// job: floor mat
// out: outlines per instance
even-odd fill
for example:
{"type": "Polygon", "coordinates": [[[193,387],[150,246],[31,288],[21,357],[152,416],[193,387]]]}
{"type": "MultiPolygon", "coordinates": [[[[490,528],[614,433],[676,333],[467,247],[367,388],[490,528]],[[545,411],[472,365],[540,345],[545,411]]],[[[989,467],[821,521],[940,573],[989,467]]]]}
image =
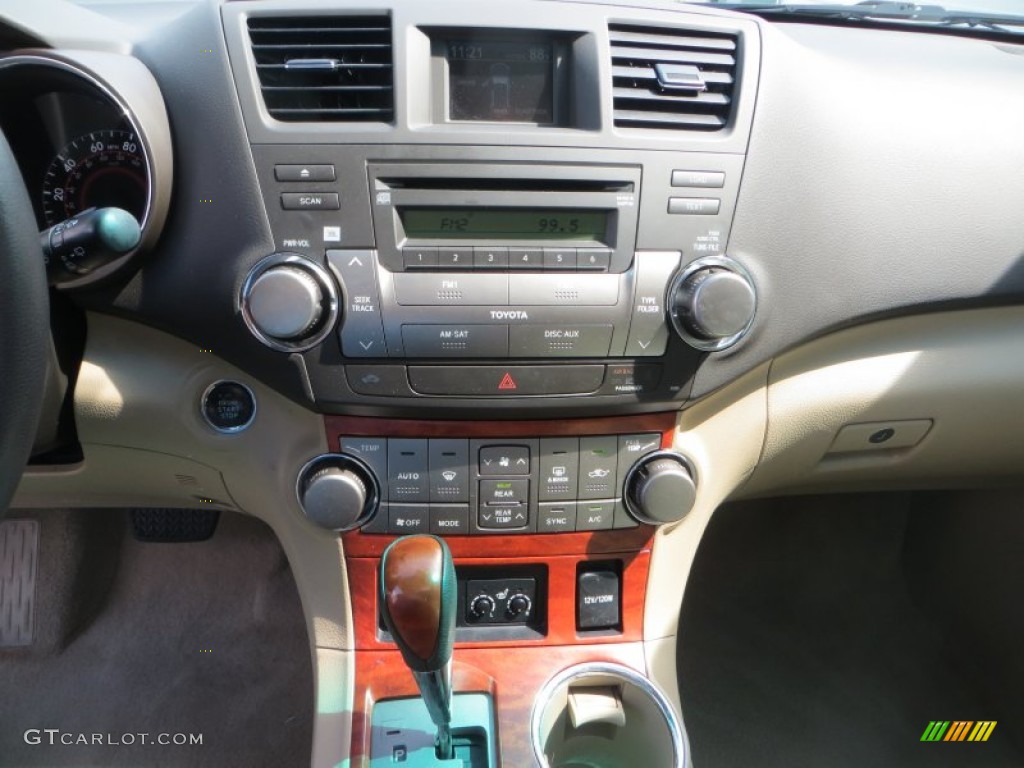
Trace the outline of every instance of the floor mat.
{"type": "MultiPolygon", "coordinates": [[[[115,515],[121,535],[116,573],[97,613],[61,650],[43,655],[0,649],[0,766],[207,766],[249,768],[309,765],[312,731],[313,685],[308,642],[297,592],[285,559],[270,529],[256,520],[226,513],[214,538],[198,544],[144,544],[129,537],[124,512],[79,512],[101,522],[115,515]]],[[[45,513],[41,513],[40,563],[44,563],[47,544],[45,513]]],[[[38,589],[46,582],[41,571],[38,589]]]]}
{"type": "Polygon", "coordinates": [[[999,714],[986,705],[967,669],[958,663],[944,636],[910,599],[902,569],[908,497],[892,495],[810,497],[731,505],[717,512],[698,555],[686,594],[680,626],[678,667],[683,708],[696,768],[755,766],[762,768],[907,768],[1023,766],[1024,758],[1006,735],[1013,722],[997,725],[987,743],[921,742],[930,720],[999,720],[999,714]]]}

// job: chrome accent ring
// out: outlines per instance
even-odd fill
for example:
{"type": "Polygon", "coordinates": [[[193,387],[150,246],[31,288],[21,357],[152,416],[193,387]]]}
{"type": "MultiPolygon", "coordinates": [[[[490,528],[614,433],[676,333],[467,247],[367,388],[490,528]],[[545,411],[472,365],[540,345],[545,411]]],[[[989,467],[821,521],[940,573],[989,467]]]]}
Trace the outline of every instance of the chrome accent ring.
{"type": "Polygon", "coordinates": [[[295,497],[299,507],[308,523],[318,524],[307,515],[302,499],[304,481],[313,475],[318,464],[333,461],[343,464],[353,465],[365,475],[364,479],[368,480],[367,497],[362,510],[352,525],[344,528],[332,529],[337,532],[342,533],[357,529],[372,520],[374,516],[380,512],[382,492],[380,482],[375,473],[366,462],[359,458],[345,453],[324,453],[316,456],[305,463],[300,469],[296,477],[295,488],[295,497]]]}
{"type": "Polygon", "coordinates": [[[694,486],[698,487],[698,476],[695,463],[683,454],[670,449],[660,449],[644,455],[637,459],[627,472],[623,480],[620,495],[627,511],[633,519],[646,525],[671,525],[675,523],[651,522],[641,513],[635,509],[631,496],[628,491],[633,478],[641,465],[660,458],[669,458],[680,461],[690,473],[694,486]]]}
{"type": "Polygon", "coordinates": [[[252,389],[247,385],[239,381],[231,379],[219,379],[208,386],[204,391],[199,402],[199,408],[200,414],[206,424],[215,431],[221,434],[230,435],[239,433],[247,429],[254,423],[258,409],[258,402],[252,389]],[[221,384],[230,384],[239,386],[248,392],[253,404],[253,411],[248,421],[242,425],[226,428],[215,425],[207,415],[205,407],[207,399],[213,390],[221,384]]]}
{"type": "MultiPolygon", "coordinates": [[[[139,143],[145,163],[147,180],[145,209],[140,225],[141,235],[139,244],[129,252],[119,257],[108,266],[114,271],[129,260],[142,249],[154,245],[151,241],[153,237],[151,222],[156,192],[156,170],[153,159],[153,148],[149,135],[140,122],[136,114],[122,96],[96,74],[80,64],[40,52],[29,53],[0,58],[0,70],[22,66],[48,67],[80,78],[88,85],[94,88],[118,110],[139,138],[139,143]]],[[[83,283],[78,279],[66,284],[66,288],[74,288],[83,283]]]]}
{"type": "Polygon", "coordinates": [[[251,269],[242,286],[238,299],[238,309],[249,331],[263,344],[277,351],[289,353],[306,351],[316,346],[325,340],[334,329],[340,315],[340,302],[335,282],[325,268],[308,258],[296,253],[282,252],[270,255],[259,262],[251,269]],[[272,338],[263,333],[257,326],[252,317],[248,304],[248,298],[256,280],[271,268],[283,265],[291,265],[310,273],[323,291],[326,315],[322,322],[322,328],[311,337],[293,342],[272,338]]]}
{"type": "Polygon", "coordinates": [[[672,307],[672,300],[682,283],[697,271],[712,267],[718,267],[730,270],[741,276],[748,282],[754,293],[754,310],[748,323],[737,333],[725,338],[708,340],[699,338],[689,333],[671,310],[667,314],[674,330],[687,344],[699,350],[711,352],[721,351],[739,342],[748,332],[752,326],[757,314],[758,298],[754,281],[748,271],[740,264],[734,260],[725,256],[711,256],[701,258],[686,264],[669,283],[666,295],[665,306],[672,307]]]}
{"type": "Polygon", "coordinates": [[[549,679],[536,697],[531,715],[531,740],[535,757],[542,768],[551,768],[540,742],[539,732],[544,709],[559,687],[569,683],[572,679],[591,674],[616,676],[638,687],[654,701],[670,732],[673,752],[672,764],[663,768],[684,768],[687,764],[687,745],[683,727],[672,706],[663,692],[649,680],[638,672],[622,665],[609,662],[589,662],[568,667],[549,679]]]}

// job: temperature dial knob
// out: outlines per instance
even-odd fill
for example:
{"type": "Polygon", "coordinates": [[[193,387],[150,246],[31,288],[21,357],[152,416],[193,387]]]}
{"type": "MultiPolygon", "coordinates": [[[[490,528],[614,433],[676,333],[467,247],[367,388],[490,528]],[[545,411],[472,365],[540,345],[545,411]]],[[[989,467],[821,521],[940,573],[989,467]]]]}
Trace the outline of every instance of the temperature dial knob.
{"type": "Polygon", "coordinates": [[[526,594],[516,594],[509,598],[506,607],[506,613],[510,619],[517,619],[523,617],[528,616],[533,604],[526,594]]]}
{"type": "Polygon", "coordinates": [[[274,254],[258,264],[250,273],[243,286],[240,302],[243,317],[251,332],[264,344],[280,351],[303,351],[322,341],[334,325],[339,311],[336,291],[332,280],[323,268],[306,258],[295,254],[274,254]]]}
{"type": "Polygon", "coordinates": [[[342,532],[351,530],[369,521],[377,511],[380,495],[378,482],[372,471],[361,461],[345,454],[325,454],[307,463],[300,472],[297,484],[297,494],[301,507],[308,518],[324,528],[342,532]]]}
{"type": "Polygon", "coordinates": [[[694,504],[696,496],[696,484],[693,473],[687,461],[680,455],[670,451],[659,451],[643,457],[630,469],[625,479],[623,501],[629,513],[639,522],[652,525],[658,525],[677,522],[687,515],[694,504]]]}
{"type": "Polygon", "coordinates": [[[481,618],[490,617],[493,613],[496,606],[495,601],[490,595],[484,594],[480,594],[473,598],[470,604],[470,614],[475,618],[481,618]]]}
{"type": "Polygon", "coordinates": [[[697,261],[685,268],[675,279],[669,289],[668,303],[671,322],[679,335],[686,341],[699,349],[714,350],[723,349],[737,342],[753,323],[756,306],[756,294],[751,279],[737,263],[723,257],[717,257],[697,261]]]}

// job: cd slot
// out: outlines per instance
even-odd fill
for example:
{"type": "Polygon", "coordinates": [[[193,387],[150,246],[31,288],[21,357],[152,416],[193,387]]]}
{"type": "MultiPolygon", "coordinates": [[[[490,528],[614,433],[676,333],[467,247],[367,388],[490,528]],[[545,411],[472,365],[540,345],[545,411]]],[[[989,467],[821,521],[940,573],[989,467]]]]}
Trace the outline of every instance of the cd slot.
{"type": "Polygon", "coordinates": [[[521,192],[552,192],[609,193],[634,192],[633,182],[592,180],[531,178],[527,179],[447,177],[449,178],[425,178],[377,179],[379,188],[385,187],[392,190],[423,191],[498,191],[521,192]]]}

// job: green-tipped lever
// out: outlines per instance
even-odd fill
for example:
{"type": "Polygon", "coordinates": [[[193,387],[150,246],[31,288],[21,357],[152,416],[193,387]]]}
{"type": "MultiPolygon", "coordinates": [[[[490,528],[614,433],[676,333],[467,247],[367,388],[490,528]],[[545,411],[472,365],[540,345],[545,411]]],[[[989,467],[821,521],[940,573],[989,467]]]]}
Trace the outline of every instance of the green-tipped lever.
{"type": "Polygon", "coordinates": [[[437,756],[439,760],[453,760],[451,729],[451,667],[457,599],[456,577],[450,551],[442,539],[425,534],[398,538],[385,550],[380,561],[379,584],[379,604],[382,617],[406,663],[410,668],[431,718],[437,728],[437,756]]]}
{"type": "Polygon", "coordinates": [[[66,282],[83,276],[137,247],[141,238],[141,228],[137,219],[129,211],[114,207],[88,209],[40,233],[40,240],[46,261],[48,276],[51,284],[66,282]]]}

